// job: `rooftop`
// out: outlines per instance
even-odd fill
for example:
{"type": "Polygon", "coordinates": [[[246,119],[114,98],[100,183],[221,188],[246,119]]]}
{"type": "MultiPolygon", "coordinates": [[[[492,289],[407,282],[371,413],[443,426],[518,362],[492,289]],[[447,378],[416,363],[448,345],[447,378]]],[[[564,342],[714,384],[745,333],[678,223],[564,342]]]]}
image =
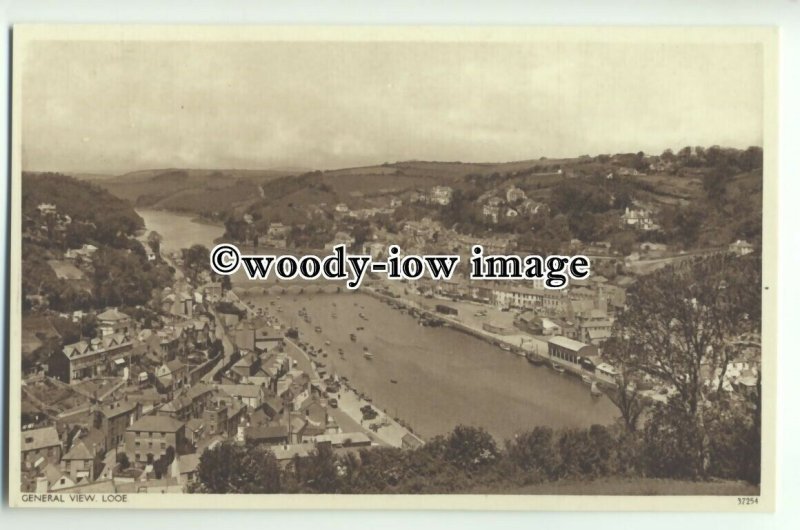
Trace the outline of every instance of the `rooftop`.
{"type": "Polygon", "coordinates": [[[56,446],[61,444],[57,431],[54,426],[44,427],[44,428],[28,430],[22,432],[22,450],[23,452],[35,450],[48,447],[56,446]]]}
{"type": "Polygon", "coordinates": [[[101,321],[121,321],[131,319],[128,315],[119,311],[117,308],[112,308],[97,315],[97,319],[101,321]]]}
{"type": "Polygon", "coordinates": [[[566,337],[561,336],[557,336],[551,338],[548,342],[574,351],[578,351],[583,348],[587,346],[587,345],[583,343],[566,337]]]}
{"type": "Polygon", "coordinates": [[[78,441],[70,450],[67,454],[63,456],[62,460],[90,460],[94,458],[94,457],[90,451],[82,441],[78,441]]]}
{"type": "Polygon", "coordinates": [[[145,431],[154,432],[176,432],[185,425],[183,423],[167,416],[158,416],[148,415],[141,418],[133,424],[126,430],[130,431],[141,432],[145,431]]]}

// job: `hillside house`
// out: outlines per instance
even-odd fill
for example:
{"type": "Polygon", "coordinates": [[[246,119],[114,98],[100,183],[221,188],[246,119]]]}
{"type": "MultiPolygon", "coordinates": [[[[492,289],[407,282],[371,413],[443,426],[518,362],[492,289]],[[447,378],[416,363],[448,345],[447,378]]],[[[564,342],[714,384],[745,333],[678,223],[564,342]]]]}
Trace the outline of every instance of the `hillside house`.
{"type": "Polygon", "coordinates": [[[118,368],[127,364],[125,357],[131,353],[133,346],[131,338],[124,333],[116,333],[87,341],[81,341],[66,346],[60,351],[55,352],[51,355],[49,363],[49,374],[67,383],[72,384],[84,379],[97,377],[101,375],[110,375],[118,368]]]}

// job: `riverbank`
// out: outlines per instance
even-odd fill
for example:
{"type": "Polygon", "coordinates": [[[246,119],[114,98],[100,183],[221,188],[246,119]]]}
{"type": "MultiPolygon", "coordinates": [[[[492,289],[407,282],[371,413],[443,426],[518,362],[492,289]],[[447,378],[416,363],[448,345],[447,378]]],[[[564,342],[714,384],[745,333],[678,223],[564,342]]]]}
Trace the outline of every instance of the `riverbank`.
{"type": "MultiPolygon", "coordinates": [[[[350,381],[340,381],[341,389],[336,393],[337,407],[331,407],[329,398],[328,412],[345,432],[349,432],[347,427],[355,427],[366,434],[374,442],[384,445],[399,448],[409,444],[420,445],[424,443],[422,439],[400,423],[399,419],[390,417],[383,411],[374,406],[369,399],[365,398],[364,394],[351,386],[350,381]],[[365,422],[361,409],[367,406],[372,407],[378,415],[374,418],[365,422]],[[341,414],[348,416],[345,421],[341,421],[341,414]]],[[[287,338],[289,356],[298,363],[299,368],[310,375],[314,379],[324,379],[318,372],[314,362],[299,344],[292,340],[287,338]]]]}

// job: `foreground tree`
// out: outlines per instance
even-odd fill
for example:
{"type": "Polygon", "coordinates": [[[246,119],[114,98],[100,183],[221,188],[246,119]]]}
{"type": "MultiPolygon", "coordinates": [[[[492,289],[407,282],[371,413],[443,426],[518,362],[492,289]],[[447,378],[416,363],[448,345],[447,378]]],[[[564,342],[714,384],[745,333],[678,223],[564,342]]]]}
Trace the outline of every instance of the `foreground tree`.
{"type": "Polygon", "coordinates": [[[485,429],[469,426],[459,425],[444,439],[444,456],[446,460],[455,466],[465,471],[474,471],[495,461],[499,455],[499,451],[493,438],[485,429]]]}
{"type": "Polygon", "coordinates": [[[202,453],[198,468],[199,484],[195,487],[194,492],[213,493],[276,493],[280,491],[280,469],[274,455],[271,450],[255,445],[239,446],[230,442],[225,442],[212,449],[208,449],[202,453]]]}
{"type": "Polygon", "coordinates": [[[680,451],[689,450],[695,475],[706,476],[709,466],[710,440],[706,423],[708,414],[718,400],[728,399],[724,387],[730,363],[742,355],[743,350],[738,337],[748,333],[760,333],[760,298],[761,280],[759,259],[752,256],[738,258],[728,255],[720,255],[663,269],[637,283],[628,294],[627,306],[616,324],[617,358],[624,373],[650,374],[670,387],[674,395],[665,406],[671,411],[661,418],[673,417],[681,420],[668,429],[669,436],[683,436],[689,447],[674,449],[680,451]]]}
{"type": "Polygon", "coordinates": [[[619,410],[624,427],[630,434],[637,430],[640,417],[646,406],[644,399],[638,392],[636,386],[637,373],[635,363],[628,361],[634,357],[627,349],[630,345],[630,341],[621,341],[613,336],[604,346],[607,356],[618,368],[620,372],[617,387],[607,392],[609,398],[619,410]]]}

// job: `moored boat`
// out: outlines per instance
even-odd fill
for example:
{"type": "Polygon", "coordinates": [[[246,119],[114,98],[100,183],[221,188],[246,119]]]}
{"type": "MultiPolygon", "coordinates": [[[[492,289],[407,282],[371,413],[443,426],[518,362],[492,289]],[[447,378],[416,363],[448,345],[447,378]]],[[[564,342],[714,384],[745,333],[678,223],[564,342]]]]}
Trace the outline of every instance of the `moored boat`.
{"type": "Polygon", "coordinates": [[[526,360],[527,358],[528,362],[535,366],[541,366],[545,364],[545,362],[543,358],[536,354],[532,352],[528,352],[526,355],[526,360]]]}

